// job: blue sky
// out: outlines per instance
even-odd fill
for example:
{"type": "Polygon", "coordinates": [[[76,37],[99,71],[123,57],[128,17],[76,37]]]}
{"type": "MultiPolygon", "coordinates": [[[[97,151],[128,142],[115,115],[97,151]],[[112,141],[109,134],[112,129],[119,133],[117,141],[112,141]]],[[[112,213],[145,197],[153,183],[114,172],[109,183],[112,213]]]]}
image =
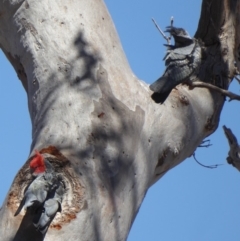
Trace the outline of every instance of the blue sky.
{"type": "MultiPolygon", "coordinates": [[[[206,165],[223,164],[216,169],[210,169],[204,168],[197,164],[192,157],[187,159],[183,163],[167,173],[160,181],[150,188],[131,230],[128,241],[161,241],[193,241],[240,241],[240,235],[240,194],[239,190],[240,182],[240,173],[225,162],[228,151],[228,144],[222,129],[222,124],[232,129],[240,141],[240,128],[238,124],[240,119],[239,102],[226,102],[222,112],[218,130],[209,137],[213,145],[208,148],[198,148],[196,154],[198,161],[206,165]]],[[[155,81],[162,73],[164,69],[163,57],[165,53],[164,40],[158,32],[151,20],[152,16],[162,28],[169,25],[170,17],[174,15],[174,26],[186,28],[192,37],[197,28],[201,5],[201,0],[188,1],[184,0],[158,1],[154,0],[148,1],[130,0],[115,1],[107,0],[106,4],[111,14],[129,62],[135,74],[141,79],[148,83],[155,81]]],[[[0,103],[1,116],[0,121],[0,149],[1,153],[0,162],[2,172],[0,178],[0,206],[3,201],[15,175],[27,158],[31,141],[31,126],[28,112],[26,95],[23,88],[14,71],[0,51],[0,70],[1,74],[0,103]]],[[[239,94],[240,87],[235,80],[231,85],[230,90],[239,94]]]]}

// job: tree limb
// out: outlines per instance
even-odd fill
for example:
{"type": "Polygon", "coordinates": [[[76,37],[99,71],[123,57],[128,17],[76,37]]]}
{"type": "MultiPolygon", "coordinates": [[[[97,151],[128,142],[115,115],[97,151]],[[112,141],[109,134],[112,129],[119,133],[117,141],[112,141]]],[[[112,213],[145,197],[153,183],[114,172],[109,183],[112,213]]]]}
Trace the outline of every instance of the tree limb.
{"type": "Polygon", "coordinates": [[[240,95],[235,94],[227,90],[223,89],[220,88],[216,86],[209,83],[207,83],[199,81],[195,81],[187,84],[192,88],[198,87],[212,89],[210,90],[214,90],[230,98],[229,101],[236,100],[240,101],[240,95]]]}
{"type": "Polygon", "coordinates": [[[230,149],[228,153],[227,162],[235,167],[239,172],[240,170],[240,147],[238,143],[237,139],[233,133],[232,132],[230,128],[227,128],[224,124],[223,128],[224,132],[229,144],[230,149]]]}
{"type": "MultiPolygon", "coordinates": [[[[159,31],[165,40],[167,41],[168,45],[170,44],[171,36],[167,37],[161,29],[153,18],[152,19],[152,20],[156,27],[159,31]]],[[[171,18],[171,26],[173,23],[173,18],[171,18]]]]}

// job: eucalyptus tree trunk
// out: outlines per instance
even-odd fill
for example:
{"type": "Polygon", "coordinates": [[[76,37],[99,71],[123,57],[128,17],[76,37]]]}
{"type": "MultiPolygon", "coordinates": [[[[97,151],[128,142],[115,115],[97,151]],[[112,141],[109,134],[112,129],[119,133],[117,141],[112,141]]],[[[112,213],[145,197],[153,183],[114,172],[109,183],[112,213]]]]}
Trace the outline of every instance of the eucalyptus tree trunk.
{"type": "MultiPolygon", "coordinates": [[[[28,103],[32,124],[32,143],[30,156],[15,178],[0,212],[0,232],[2,241],[27,241],[34,240],[57,241],[82,240],[115,241],[126,240],[134,219],[149,187],[171,169],[193,154],[204,138],[213,133],[217,128],[225,97],[216,91],[205,88],[189,89],[188,85],[180,85],[175,88],[163,105],[156,104],[150,97],[151,93],[147,84],[138,79],[132,72],[124,54],[114,26],[102,0],[42,1],[1,0],[0,5],[0,46],[15,69],[28,95],[28,103]],[[30,183],[29,161],[35,150],[50,154],[56,168],[63,176],[67,188],[62,205],[62,212],[56,215],[44,237],[31,226],[24,212],[14,218],[14,213],[19,205],[25,188],[30,183]]],[[[202,12],[197,32],[195,37],[202,40],[204,46],[202,63],[199,76],[200,80],[226,89],[236,72],[234,61],[239,65],[238,57],[239,35],[239,19],[240,0],[203,0],[202,12]]]]}

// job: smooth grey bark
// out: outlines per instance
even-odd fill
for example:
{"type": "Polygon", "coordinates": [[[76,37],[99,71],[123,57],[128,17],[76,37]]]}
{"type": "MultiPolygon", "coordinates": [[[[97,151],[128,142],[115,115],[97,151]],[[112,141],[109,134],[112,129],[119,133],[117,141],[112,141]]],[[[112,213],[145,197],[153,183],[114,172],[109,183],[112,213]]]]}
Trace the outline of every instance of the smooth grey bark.
{"type": "MultiPolygon", "coordinates": [[[[163,105],[155,104],[150,97],[151,93],[147,84],[137,79],[129,67],[114,26],[102,0],[43,1],[25,1],[5,0],[0,2],[0,46],[14,67],[28,95],[28,102],[32,125],[32,143],[30,157],[35,149],[51,154],[56,158],[54,163],[65,178],[65,182],[68,188],[63,201],[62,212],[57,214],[44,238],[28,225],[28,221],[23,211],[17,218],[13,216],[18,206],[24,190],[30,180],[28,160],[17,175],[11,187],[0,212],[0,225],[1,241],[31,240],[62,241],[73,240],[77,241],[88,240],[109,241],[126,240],[133,221],[149,187],[169,170],[191,156],[202,140],[216,130],[225,98],[217,92],[204,88],[189,89],[186,85],[177,86],[163,105]]],[[[204,0],[196,37],[205,43],[203,61],[199,76],[200,80],[226,89],[236,72],[234,61],[239,65],[238,57],[239,35],[239,1],[229,0],[204,0]]]]}

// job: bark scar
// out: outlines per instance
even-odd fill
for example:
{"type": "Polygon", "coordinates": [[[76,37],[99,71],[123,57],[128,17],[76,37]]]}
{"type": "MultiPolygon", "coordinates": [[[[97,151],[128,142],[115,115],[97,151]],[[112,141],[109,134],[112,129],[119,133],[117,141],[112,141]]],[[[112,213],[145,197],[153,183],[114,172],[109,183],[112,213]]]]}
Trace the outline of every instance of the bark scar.
{"type": "MultiPolygon", "coordinates": [[[[63,181],[66,187],[66,191],[63,198],[62,205],[62,211],[57,213],[50,226],[50,228],[61,229],[63,225],[70,222],[75,219],[77,214],[81,211],[86,204],[84,204],[85,189],[81,183],[78,176],[75,172],[71,165],[71,163],[57,148],[53,146],[49,146],[49,147],[41,149],[40,153],[45,155],[53,166],[57,173],[58,173],[63,177],[63,181]]],[[[32,180],[32,177],[30,173],[29,163],[33,157],[30,157],[21,169],[15,178],[12,186],[9,192],[7,201],[7,205],[10,210],[14,213],[19,205],[24,195],[24,191],[29,184],[32,180]]],[[[22,217],[20,212],[20,216],[22,217]]]]}

